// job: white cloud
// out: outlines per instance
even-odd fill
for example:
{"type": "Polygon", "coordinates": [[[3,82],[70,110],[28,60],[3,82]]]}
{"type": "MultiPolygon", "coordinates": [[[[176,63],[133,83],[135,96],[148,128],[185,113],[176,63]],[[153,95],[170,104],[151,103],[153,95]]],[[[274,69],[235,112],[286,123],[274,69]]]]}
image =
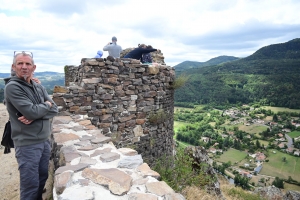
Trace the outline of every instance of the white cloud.
{"type": "MultiPolygon", "coordinates": [[[[298,14],[300,7],[300,1],[294,0],[237,0],[217,1],[191,0],[187,1],[171,0],[153,0],[149,1],[131,0],[124,1],[120,0],[101,1],[95,0],[84,1],[76,0],[56,0],[48,1],[30,0],[25,2],[20,0],[2,0],[0,7],[0,44],[0,73],[9,72],[14,50],[29,50],[33,51],[38,71],[54,71],[63,72],[64,65],[79,65],[82,58],[95,56],[97,51],[110,41],[112,36],[116,36],[123,49],[136,46],[140,43],[150,44],[154,47],[162,50],[167,64],[173,66],[187,60],[199,61],[203,62],[217,56],[224,55],[243,57],[250,55],[260,48],[270,44],[285,42],[300,36],[300,21],[298,14]]],[[[109,55],[105,51],[103,56],[109,55]]]]}

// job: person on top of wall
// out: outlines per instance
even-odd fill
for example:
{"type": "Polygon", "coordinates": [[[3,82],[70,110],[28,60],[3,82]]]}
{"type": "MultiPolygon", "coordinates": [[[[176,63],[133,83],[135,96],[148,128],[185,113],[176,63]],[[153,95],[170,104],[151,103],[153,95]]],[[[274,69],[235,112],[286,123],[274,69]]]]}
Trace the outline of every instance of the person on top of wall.
{"type": "MultiPolygon", "coordinates": [[[[152,58],[150,53],[146,53],[142,55],[142,63],[152,63],[152,58]]],[[[148,49],[152,49],[154,48],[150,45],[149,45],[145,48],[148,49]]]]}
{"type": "Polygon", "coordinates": [[[103,51],[108,51],[110,57],[111,56],[115,58],[120,58],[120,54],[122,51],[122,47],[119,45],[117,45],[117,39],[114,35],[112,38],[112,42],[109,42],[105,47],[104,45],[103,51]]]}
{"type": "Polygon", "coordinates": [[[124,58],[130,58],[140,60],[142,62],[143,62],[142,59],[142,55],[146,53],[155,52],[153,51],[158,51],[158,49],[153,49],[155,48],[148,49],[146,45],[144,44],[139,44],[137,48],[134,49],[125,55],[124,58]]]}
{"type": "Polygon", "coordinates": [[[104,53],[100,50],[96,53],[98,54],[94,57],[97,58],[101,58],[103,54],[104,53]]]}

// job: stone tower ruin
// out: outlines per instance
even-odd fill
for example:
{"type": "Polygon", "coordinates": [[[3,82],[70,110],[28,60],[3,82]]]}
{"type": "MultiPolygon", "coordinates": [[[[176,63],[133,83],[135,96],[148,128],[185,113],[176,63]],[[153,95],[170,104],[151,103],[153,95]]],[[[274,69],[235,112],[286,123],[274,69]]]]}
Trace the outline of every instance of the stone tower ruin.
{"type": "Polygon", "coordinates": [[[91,121],[104,135],[112,138],[116,147],[128,147],[134,149],[143,156],[146,162],[150,164],[157,158],[163,155],[172,155],[174,147],[173,136],[174,89],[171,88],[175,78],[175,70],[171,67],[164,64],[162,55],[159,51],[158,57],[162,58],[162,62],[149,65],[141,64],[139,60],[120,58],[115,59],[97,58],[83,58],[80,66],[65,66],[65,73],[66,87],[54,87],[53,99],[60,108],[60,115],[65,115],[80,114],[87,115],[91,121]]]}

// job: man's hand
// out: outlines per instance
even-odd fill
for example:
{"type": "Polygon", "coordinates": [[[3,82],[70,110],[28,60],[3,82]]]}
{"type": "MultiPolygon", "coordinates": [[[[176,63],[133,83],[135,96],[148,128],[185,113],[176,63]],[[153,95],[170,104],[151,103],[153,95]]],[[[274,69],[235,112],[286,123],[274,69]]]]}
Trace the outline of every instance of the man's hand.
{"type": "Polygon", "coordinates": [[[22,116],[18,118],[18,120],[25,124],[30,124],[34,121],[33,120],[29,120],[27,119],[23,116],[22,116]]]}
{"type": "Polygon", "coordinates": [[[36,83],[41,84],[41,81],[37,78],[33,77],[30,79],[36,82],[36,83]]]}
{"type": "Polygon", "coordinates": [[[45,103],[48,103],[50,107],[52,107],[52,103],[49,101],[45,101],[45,103]]]}

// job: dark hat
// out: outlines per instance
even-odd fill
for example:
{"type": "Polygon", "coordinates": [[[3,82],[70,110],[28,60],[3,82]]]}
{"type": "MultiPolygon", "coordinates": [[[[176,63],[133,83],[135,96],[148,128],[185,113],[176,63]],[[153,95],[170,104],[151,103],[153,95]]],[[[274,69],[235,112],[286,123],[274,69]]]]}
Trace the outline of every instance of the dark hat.
{"type": "Polygon", "coordinates": [[[112,38],[112,41],[117,41],[117,39],[114,35],[112,38]]]}

